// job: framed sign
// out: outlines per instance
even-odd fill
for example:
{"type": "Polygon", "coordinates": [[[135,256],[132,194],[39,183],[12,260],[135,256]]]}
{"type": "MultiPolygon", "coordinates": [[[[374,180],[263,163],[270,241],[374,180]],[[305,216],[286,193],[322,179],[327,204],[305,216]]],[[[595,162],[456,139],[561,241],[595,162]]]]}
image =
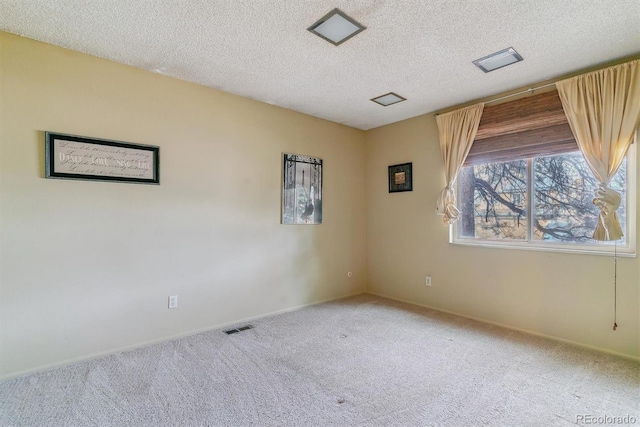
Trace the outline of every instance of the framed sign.
{"type": "Polygon", "coordinates": [[[284,153],[284,164],[282,190],[282,224],[322,224],[322,173],[323,163],[322,159],[308,156],[284,153]]]}
{"type": "Polygon", "coordinates": [[[389,193],[397,192],[412,191],[412,163],[405,163],[403,164],[393,165],[388,167],[389,193]]]}
{"type": "Polygon", "coordinates": [[[159,147],[70,135],[46,132],[45,136],[46,154],[45,178],[111,181],[136,183],[159,184],[159,147]]]}

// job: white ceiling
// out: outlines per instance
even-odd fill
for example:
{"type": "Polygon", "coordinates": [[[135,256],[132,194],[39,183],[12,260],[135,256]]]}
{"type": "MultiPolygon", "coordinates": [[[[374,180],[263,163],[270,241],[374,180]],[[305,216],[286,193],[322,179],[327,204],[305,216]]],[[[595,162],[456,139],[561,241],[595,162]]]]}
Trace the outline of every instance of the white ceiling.
{"type": "Polygon", "coordinates": [[[365,130],[527,85],[623,57],[640,53],[640,0],[232,0],[0,0],[0,29],[9,32],[294,110],[365,130]],[[307,28],[336,6],[368,28],[338,47],[308,32],[307,28]],[[511,45],[524,57],[524,61],[486,74],[474,66],[471,61],[511,45]],[[385,108],[369,100],[392,91],[408,100],[385,108]]]}

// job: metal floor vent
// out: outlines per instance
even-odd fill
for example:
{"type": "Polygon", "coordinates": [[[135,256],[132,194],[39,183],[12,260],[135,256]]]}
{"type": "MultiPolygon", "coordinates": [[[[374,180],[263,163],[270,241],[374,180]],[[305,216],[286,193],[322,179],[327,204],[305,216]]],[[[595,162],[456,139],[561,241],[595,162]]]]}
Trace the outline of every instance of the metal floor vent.
{"type": "Polygon", "coordinates": [[[234,329],[232,329],[224,331],[227,335],[229,335],[237,333],[254,328],[252,325],[247,325],[234,329]]]}

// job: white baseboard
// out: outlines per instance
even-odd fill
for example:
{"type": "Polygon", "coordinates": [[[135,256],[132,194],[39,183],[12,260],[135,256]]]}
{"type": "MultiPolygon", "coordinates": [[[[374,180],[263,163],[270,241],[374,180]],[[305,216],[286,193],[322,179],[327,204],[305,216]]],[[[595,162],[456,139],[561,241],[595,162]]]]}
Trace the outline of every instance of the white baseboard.
{"type": "Polygon", "coordinates": [[[365,290],[361,292],[353,293],[305,304],[300,305],[275,311],[245,318],[192,330],[179,334],[139,343],[127,346],[70,359],[25,370],[10,374],[0,377],[0,380],[5,380],[20,377],[61,367],[84,361],[95,359],[156,344],[162,343],[195,335],[205,332],[264,318],[297,310],[307,307],[364,294],[365,290]]]}
{"type": "Polygon", "coordinates": [[[411,301],[398,298],[375,292],[367,291],[366,293],[384,298],[417,306],[426,308],[432,310],[445,313],[491,325],[531,335],[548,339],[577,347],[612,355],[633,361],[640,362],[640,357],[635,356],[585,344],[570,340],[525,329],[519,328],[509,325],[463,314],[411,301]]]}

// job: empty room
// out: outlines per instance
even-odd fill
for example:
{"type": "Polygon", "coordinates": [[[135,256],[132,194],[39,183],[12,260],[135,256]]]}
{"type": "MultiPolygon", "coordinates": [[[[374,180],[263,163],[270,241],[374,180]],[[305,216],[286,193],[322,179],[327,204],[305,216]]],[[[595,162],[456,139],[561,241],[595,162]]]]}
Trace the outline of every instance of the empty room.
{"type": "Polygon", "coordinates": [[[638,130],[640,123],[640,3],[636,0],[290,1],[280,0],[107,1],[91,0],[0,0],[0,426],[517,426],[640,425],[640,262],[638,258],[638,130]]]}

